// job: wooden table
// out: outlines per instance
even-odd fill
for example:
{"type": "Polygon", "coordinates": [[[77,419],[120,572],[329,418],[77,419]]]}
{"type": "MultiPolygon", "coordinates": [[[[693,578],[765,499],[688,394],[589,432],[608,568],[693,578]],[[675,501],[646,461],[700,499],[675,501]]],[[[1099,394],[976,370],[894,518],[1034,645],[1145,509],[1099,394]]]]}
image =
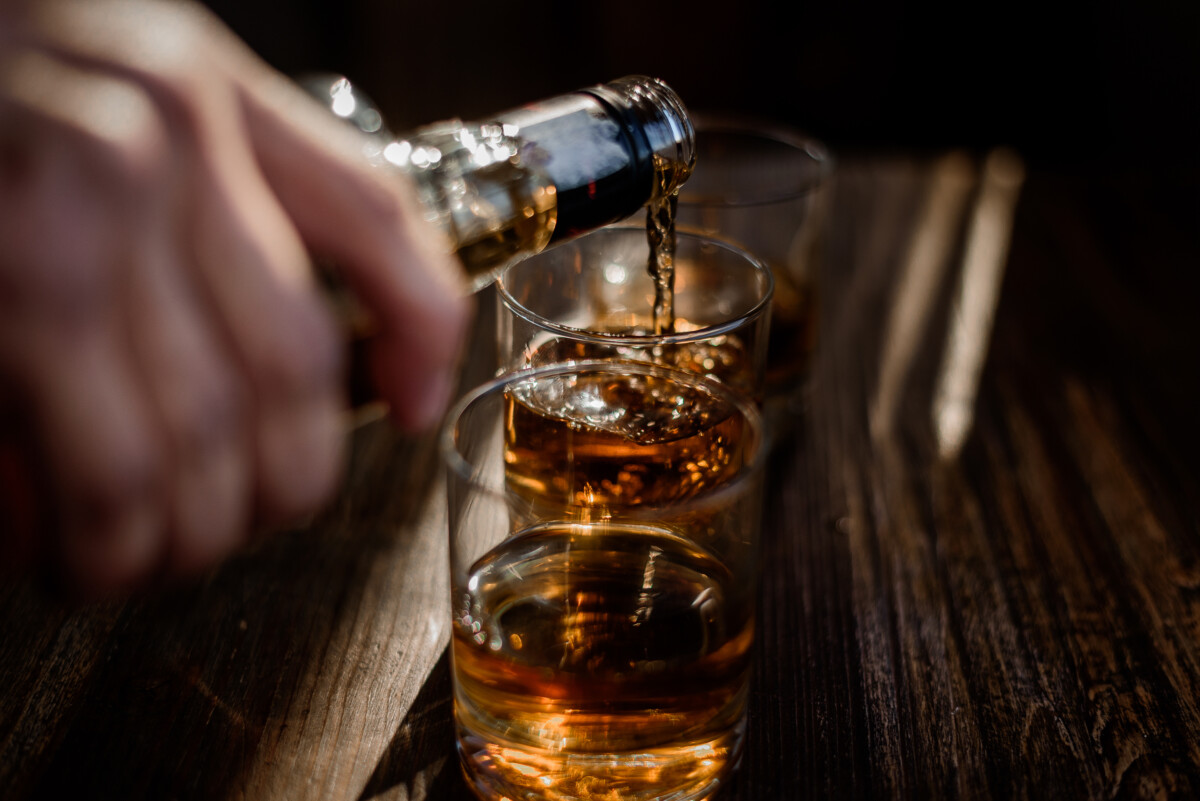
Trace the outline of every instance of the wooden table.
{"type": "MultiPolygon", "coordinates": [[[[1200,450],[1192,420],[1197,410],[1198,186],[1194,176],[1065,176],[1030,170],[1023,183],[1010,162],[953,154],[940,158],[844,159],[836,185],[824,280],[822,339],[808,411],[771,460],[759,642],[747,755],[725,799],[886,798],[1200,798],[1200,450]]],[[[442,497],[431,440],[402,440],[377,424],[358,430],[346,488],[335,506],[306,528],[268,538],[200,583],[108,605],[68,609],[23,584],[0,588],[0,797],[7,799],[465,799],[453,756],[446,646],[448,635],[442,497]]],[[[472,364],[468,383],[487,371],[472,364]]]]}

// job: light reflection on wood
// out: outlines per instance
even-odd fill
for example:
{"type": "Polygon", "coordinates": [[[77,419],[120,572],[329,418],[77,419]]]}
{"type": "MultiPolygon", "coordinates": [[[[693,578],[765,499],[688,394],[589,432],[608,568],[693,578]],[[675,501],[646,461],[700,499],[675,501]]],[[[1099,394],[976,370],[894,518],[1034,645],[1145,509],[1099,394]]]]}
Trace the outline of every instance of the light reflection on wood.
{"type": "Polygon", "coordinates": [[[963,152],[953,152],[942,158],[935,166],[927,195],[910,240],[886,323],[878,383],[870,409],[870,425],[873,438],[879,443],[890,439],[909,375],[933,312],[934,305],[951,259],[975,179],[974,168],[969,157],[963,152]]]}
{"type": "Polygon", "coordinates": [[[1018,154],[1006,149],[996,149],[989,154],[984,164],[981,185],[967,234],[959,280],[950,310],[949,327],[932,405],[932,414],[939,454],[944,459],[953,459],[957,456],[972,426],[974,404],[984,359],[987,352],[1010,244],[1015,210],[1025,173],[1023,164],[1018,154]]]}

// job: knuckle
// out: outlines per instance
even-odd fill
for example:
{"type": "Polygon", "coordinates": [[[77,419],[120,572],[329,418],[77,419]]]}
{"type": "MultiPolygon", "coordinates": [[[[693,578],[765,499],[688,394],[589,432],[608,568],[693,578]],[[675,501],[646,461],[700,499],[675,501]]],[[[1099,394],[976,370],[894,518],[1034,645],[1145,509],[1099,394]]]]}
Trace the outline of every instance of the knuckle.
{"type": "Polygon", "coordinates": [[[150,94],[135,78],[119,74],[85,70],[43,54],[25,54],[25,75],[34,74],[36,78],[25,78],[12,90],[18,97],[26,136],[36,138],[26,146],[43,151],[60,136],[73,143],[84,162],[76,166],[80,173],[102,181],[117,190],[126,190],[133,177],[139,177],[151,168],[165,163],[168,138],[164,122],[150,94]]]}
{"type": "Polygon", "coordinates": [[[110,133],[108,144],[110,159],[118,175],[122,177],[124,188],[136,199],[158,196],[170,173],[169,138],[165,125],[158,112],[144,96],[135,100],[131,98],[126,101],[134,107],[126,114],[120,128],[114,128],[110,133]]]}
{"type": "Polygon", "coordinates": [[[214,52],[212,24],[198,7],[173,8],[176,3],[144,4],[148,13],[130,28],[135,38],[124,61],[130,85],[135,85],[160,117],[167,132],[194,140],[201,136],[211,111],[212,94],[226,83],[212,79],[223,71],[219,53],[214,52]]]}
{"type": "MultiPolygon", "coordinates": [[[[53,94],[59,104],[38,108],[34,99],[20,112],[19,129],[8,143],[11,175],[4,188],[0,210],[0,304],[51,321],[91,319],[87,312],[102,309],[109,299],[114,269],[119,269],[120,250],[149,205],[166,185],[163,172],[169,168],[167,136],[155,109],[138,87],[117,78],[89,74],[77,81],[72,73],[47,78],[51,89],[65,83],[68,88],[53,94]]],[[[49,73],[69,71],[61,63],[38,62],[49,73]]]]}
{"type": "Polygon", "coordinates": [[[127,2],[108,5],[107,15],[103,6],[76,13],[74,17],[88,22],[95,31],[91,36],[106,36],[109,43],[122,42],[126,44],[123,60],[133,68],[144,70],[147,74],[185,77],[198,66],[210,49],[213,36],[220,25],[215,15],[198,2],[176,0],[172,2],[127,2]]]}
{"type": "Polygon", "coordinates": [[[118,125],[105,123],[103,127],[94,128],[87,132],[88,148],[95,158],[98,173],[108,188],[105,192],[109,200],[121,204],[113,210],[140,217],[160,201],[168,185],[169,173],[169,145],[164,126],[153,108],[144,105],[140,110],[130,112],[118,125]]]}

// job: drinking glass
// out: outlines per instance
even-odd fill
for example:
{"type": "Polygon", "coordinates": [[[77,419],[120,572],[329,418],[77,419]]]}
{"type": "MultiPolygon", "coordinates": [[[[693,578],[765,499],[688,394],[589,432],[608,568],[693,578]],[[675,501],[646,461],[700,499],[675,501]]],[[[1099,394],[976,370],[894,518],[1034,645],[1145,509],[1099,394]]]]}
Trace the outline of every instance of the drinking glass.
{"type": "Polygon", "coordinates": [[[708,799],[733,769],[741,754],[754,625],[764,447],[760,412],[745,396],[706,376],[643,363],[607,361],[554,365],[501,376],[466,396],[452,411],[441,442],[448,475],[452,610],[452,663],[458,750],[468,783],[482,799],[605,799],[631,801],[708,799]]]}
{"type": "Polygon", "coordinates": [[[619,225],[603,228],[554,247],[509,267],[498,279],[498,343],[501,366],[514,369],[579,359],[613,359],[654,363],[704,374],[723,382],[756,399],[761,399],[766,361],[773,278],[764,264],[737,246],[693,233],[679,233],[676,242],[673,333],[654,334],[655,283],[648,272],[650,248],[644,226],[619,225]]]}
{"type": "Polygon", "coordinates": [[[775,277],[770,337],[766,363],[766,395],[776,399],[796,396],[806,381],[817,338],[819,303],[819,264],[833,161],[823,144],[793,129],[777,123],[736,116],[698,115],[696,125],[696,163],[694,172],[682,188],[676,217],[677,229],[733,242],[767,264],[775,277]]]}

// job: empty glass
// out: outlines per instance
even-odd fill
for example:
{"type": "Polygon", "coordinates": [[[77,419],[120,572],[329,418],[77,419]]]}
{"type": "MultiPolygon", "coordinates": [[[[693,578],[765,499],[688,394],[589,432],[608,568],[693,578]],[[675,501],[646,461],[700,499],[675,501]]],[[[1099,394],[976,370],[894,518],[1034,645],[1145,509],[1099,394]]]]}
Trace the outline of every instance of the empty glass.
{"type": "Polygon", "coordinates": [[[767,397],[793,396],[804,384],[816,343],[819,309],[819,264],[833,162],[822,143],[780,124],[733,116],[696,115],[696,169],[681,190],[677,216],[678,229],[732,242],[767,264],[773,273],[775,281],[769,349],[766,359],[767,397]]]}

